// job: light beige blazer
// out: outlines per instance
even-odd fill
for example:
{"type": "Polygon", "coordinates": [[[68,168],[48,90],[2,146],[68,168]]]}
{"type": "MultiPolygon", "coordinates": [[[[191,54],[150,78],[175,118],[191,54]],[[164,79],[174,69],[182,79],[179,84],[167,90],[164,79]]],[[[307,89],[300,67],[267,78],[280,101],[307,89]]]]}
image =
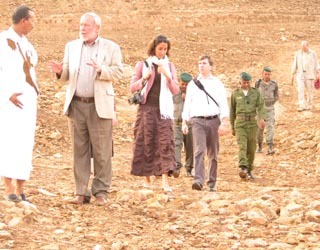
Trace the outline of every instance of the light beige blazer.
{"type": "MultiPolygon", "coordinates": [[[[102,69],[101,74],[96,74],[94,82],[94,96],[96,109],[97,113],[100,118],[111,119],[114,117],[114,98],[115,94],[112,82],[121,78],[123,73],[122,62],[122,57],[120,47],[114,42],[100,37],[97,58],[97,64],[101,65],[102,69]]],[[[60,79],[64,81],[70,80],[66,92],[66,96],[63,114],[68,115],[69,106],[75,93],[80,61],[83,41],[81,39],[77,39],[66,44],[63,62],[63,68],[60,79]]]]}
{"type": "Polygon", "coordinates": [[[316,52],[310,49],[306,53],[302,53],[302,50],[300,50],[295,54],[294,61],[292,65],[291,72],[292,74],[297,73],[297,77],[300,79],[316,79],[318,68],[318,61],[316,52]],[[302,55],[305,54],[305,56],[302,55]]]}

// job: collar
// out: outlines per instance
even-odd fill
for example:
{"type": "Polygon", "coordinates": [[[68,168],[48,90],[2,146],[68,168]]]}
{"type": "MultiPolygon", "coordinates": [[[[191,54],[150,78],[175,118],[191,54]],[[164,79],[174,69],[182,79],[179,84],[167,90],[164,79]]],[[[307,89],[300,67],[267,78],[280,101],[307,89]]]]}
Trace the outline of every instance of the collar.
{"type": "Polygon", "coordinates": [[[209,78],[209,80],[212,79],[210,80],[214,79],[214,77],[211,73],[208,77],[205,77],[201,74],[200,73],[197,77],[198,80],[202,80],[200,79],[204,80],[208,80],[209,78]]]}
{"type": "Polygon", "coordinates": [[[267,82],[262,79],[261,83],[262,81],[262,84],[269,85],[271,82],[271,80],[270,80],[267,82]]]}
{"type": "Polygon", "coordinates": [[[23,35],[24,36],[21,36],[17,33],[15,31],[12,26],[8,29],[9,37],[16,42],[20,42],[25,39],[27,38],[23,35]]]}
{"type": "Polygon", "coordinates": [[[83,45],[87,46],[91,46],[92,47],[99,43],[100,38],[98,35],[94,42],[90,45],[89,45],[84,41],[83,40],[83,45]]]}

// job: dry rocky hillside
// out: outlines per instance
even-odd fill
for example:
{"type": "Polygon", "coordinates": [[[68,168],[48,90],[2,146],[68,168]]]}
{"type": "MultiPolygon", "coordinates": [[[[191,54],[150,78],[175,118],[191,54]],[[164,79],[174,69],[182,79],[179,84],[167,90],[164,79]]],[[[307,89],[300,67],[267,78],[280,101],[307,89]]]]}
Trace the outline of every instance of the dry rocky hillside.
{"type": "MultiPolygon", "coordinates": [[[[44,250],[81,249],[300,249],[320,249],[320,161],[319,157],[320,145],[320,92],[315,90],[315,106],[312,112],[297,112],[297,96],[295,86],[291,85],[290,67],[295,51],[299,49],[301,40],[308,39],[311,47],[320,55],[320,4],[318,0],[268,0],[172,0],[168,1],[152,0],[131,1],[127,0],[24,0],[25,4],[33,8],[38,16],[36,26],[29,37],[39,53],[38,77],[41,90],[33,170],[26,192],[32,204],[11,203],[0,197],[0,249],[40,249],[44,250]],[[280,88],[280,101],[277,107],[275,154],[271,156],[260,154],[256,156],[255,180],[251,182],[241,181],[238,175],[236,142],[230,131],[228,135],[220,138],[221,146],[219,162],[217,192],[211,194],[205,189],[200,192],[191,190],[192,179],[185,177],[184,173],[177,179],[169,179],[175,191],[173,199],[160,192],[160,179],[155,179],[155,188],[143,189],[141,179],[130,175],[130,162],[132,154],[133,125],[137,107],[127,105],[131,70],[137,60],[143,59],[146,54],[146,47],[151,38],[162,33],[169,37],[172,43],[171,59],[179,70],[197,74],[197,57],[202,54],[211,54],[217,64],[215,72],[230,90],[237,88],[239,72],[248,71],[257,79],[263,66],[268,65],[274,69],[272,77],[278,81],[280,88]],[[65,86],[48,71],[49,60],[62,60],[65,42],[78,37],[79,16],[88,11],[93,11],[101,15],[103,22],[101,35],[115,41],[121,46],[126,70],[126,76],[114,85],[117,93],[118,124],[114,131],[115,153],[113,160],[113,184],[109,202],[106,207],[97,207],[92,204],[81,206],[68,205],[66,200],[72,198],[74,187],[70,142],[66,118],[62,116],[65,86]]],[[[0,1],[0,30],[7,28],[10,23],[11,11],[17,6],[19,1],[0,1]]],[[[0,193],[5,193],[1,184],[0,193]]]]}

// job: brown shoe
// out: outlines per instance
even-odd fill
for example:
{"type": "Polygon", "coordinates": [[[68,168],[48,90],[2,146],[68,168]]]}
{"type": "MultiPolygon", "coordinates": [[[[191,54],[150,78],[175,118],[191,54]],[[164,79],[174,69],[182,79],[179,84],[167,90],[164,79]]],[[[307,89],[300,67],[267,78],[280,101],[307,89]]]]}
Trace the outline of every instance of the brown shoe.
{"type": "Polygon", "coordinates": [[[180,174],[180,170],[176,170],[174,171],[173,172],[173,176],[174,178],[178,178],[180,174]]]}
{"type": "Polygon", "coordinates": [[[79,205],[86,204],[90,203],[90,197],[88,196],[83,196],[79,195],[81,196],[76,196],[76,198],[72,200],[69,201],[70,204],[74,204],[79,205]]]}
{"type": "Polygon", "coordinates": [[[105,206],[107,203],[107,199],[101,196],[97,196],[95,200],[95,204],[98,206],[105,206]]]}

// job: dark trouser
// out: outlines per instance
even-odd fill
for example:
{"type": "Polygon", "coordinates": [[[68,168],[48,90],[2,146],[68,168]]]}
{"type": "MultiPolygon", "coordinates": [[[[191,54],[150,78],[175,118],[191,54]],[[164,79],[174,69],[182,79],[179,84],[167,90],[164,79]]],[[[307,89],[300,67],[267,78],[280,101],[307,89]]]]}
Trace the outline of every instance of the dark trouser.
{"type": "Polygon", "coordinates": [[[94,178],[92,184],[92,194],[95,196],[99,196],[106,197],[111,185],[112,171],[111,159],[112,151],[112,119],[102,119],[98,117],[94,103],[84,103],[74,100],[71,103],[69,110],[69,126],[73,151],[73,163],[76,188],[76,195],[90,195],[90,190],[88,189],[88,185],[90,177],[90,143],[92,143],[94,163],[94,178]]]}
{"type": "Polygon", "coordinates": [[[206,175],[205,168],[204,160],[205,154],[207,151],[209,173],[209,177],[207,183],[209,187],[215,187],[217,175],[217,164],[219,148],[219,139],[218,130],[220,123],[220,119],[216,118],[209,120],[202,119],[198,118],[192,118],[191,121],[193,137],[194,160],[195,174],[194,178],[194,182],[199,183],[202,185],[204,184],[206,175]]]}
{"type": "Polygon", "coordinates": [[[181,158],[181,153],[183,145],[185,149],[185,165],[186,171],[191,171],[193,168],[193,151],[192,128],[193,127],[189,126],[189,133],[185,136],[182,132],[182,128],[181,124],[175,124],[174,126],[174,130],[175,150],[175,157],[177,165],[177,169],[181,169],[182,165],[181,158]]]}
{"type": "Polygon", "coordinates": [[[236,135],[237,141],[239,148],[239,166],[246,166],[249,171],[253,170],[253,166],[255,155],[256,148],[256,144],[257,126],[250,126],[244,125],[240,127],[236,127],[235,132],[236,130],[236,135]]]}

